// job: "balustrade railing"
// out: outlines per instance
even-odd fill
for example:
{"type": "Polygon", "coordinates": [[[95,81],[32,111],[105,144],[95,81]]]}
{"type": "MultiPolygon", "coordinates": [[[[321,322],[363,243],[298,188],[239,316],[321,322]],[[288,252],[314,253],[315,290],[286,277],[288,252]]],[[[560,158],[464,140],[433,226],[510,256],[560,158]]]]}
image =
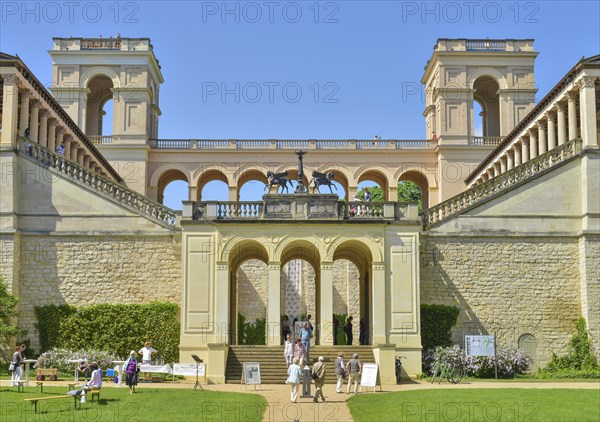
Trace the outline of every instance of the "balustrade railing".
{"type": "Polygon", "coordinates": [[[113,143],[113,139],[112,135],[108,136],[88,136],[88,139],[94,144],[111,144],[113,143]]]}
{"type": "Polygon", "coordinates": [[[365,221],[383,221],[406,220],[418,224],[419,220],[417,207],[416,203],[380,202],[337,201],[333,198],[333,205],[330,209],[326,203],[332,203],[330,198],[325,202],[314,202],[312,196],[300,198],[297,206],[291,206],[295,199],[293,195],[283,195],[278,198],[270,198],[264,201],[202,201],[198,202],[184,201],[184,219],[201,220],[225,220],[229,221],[240,220],[304,220],[308,219],[342,221],[346,220],[365,221]],[[305,209],[297,215],[292,210],[305,209]],[[190,211],[186,211],[187,206],[191,206],[190,211]],[[304,208],[307,202],[311,204],[304,208]]]}
{"type": "Polygon", "coordinates": [[[361,150],[368,149],[414,149],[433,148],[437,145],[436,141],[426,140],[311,140],[206,140],[184,139],[149,139],[149,146],[154,149],[256,149],[260,150],[267,149],[317,149],[321,150],[325,149],[340,150],[346,149],[350,150],[355,149],[361,150]]]}
{"type": "Polygon", "coordinates": [[[97,173],[83,167],[78,164],[63,157],[38,144],[33,143],[29,143],[26,139],[21,137],[17,148],[20,154],[48,167],[53,168],[72,179],[76,180],[112,198],[121,204],[129,207],[146,216],[171,228],[175,227],[176,221],[176,215],[174,211],[163,205],[153,201],[138,193],[114,182],[97,173]]]}
{"type": "Polygon", "coordinates": [[[469,140],[470,145],[479,146],[495,146],[500,144],[500,143],[503,139],[504,138],[499,136],[489,137],[479,137],[475,136],[477,137],[471,137],[469,140]]]}
{"type": "Polygon", "coordinates": [[[482,40],[466,40],[466,51],[506,51],[506,40],[488,40],[484,39],[482,40]]]}
{"type": "Polygon", "coordinates": [[[436,225],[469,208],[482,202],[487,199],[548,169],[578,154],[581,150],[581,140],[573,140],[530,160],[489,180],[474,186],[463,192],[426,210],[423,215],[423,224],[426,228],[436,225]]]}

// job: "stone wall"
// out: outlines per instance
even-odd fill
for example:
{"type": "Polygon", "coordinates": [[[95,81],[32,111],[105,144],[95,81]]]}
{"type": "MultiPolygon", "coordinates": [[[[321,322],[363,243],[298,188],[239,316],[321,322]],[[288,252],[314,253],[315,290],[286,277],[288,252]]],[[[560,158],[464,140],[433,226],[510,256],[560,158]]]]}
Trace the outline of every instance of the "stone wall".
{"type": "Polygon", "coordinates": [[[599,262],[600,258],[600,237],[596,236],[582,236],[579,241],[580,274],[581,274],[580,290],[582,307],[582,314],[586,319],[589,335],[596,355],[600,357],[600,266],[599,262]]]}
{"type": "Polygon", "coordinates": [[[251,259],[241,264],[238,270],[237,277],[237,298],[238,312],[246,318],[246,322],[253,323],[258,319],[266,319],[268,295],[267,288],[267,280],[268,266],[263,262],[256,259],[251,259]]]}
{"type": "Polygon", "coordinates": [[[525,334],[533,334],[537,343],[537,359],[541,365],[550,358],[552,352],[560,353],[565,352],[568,341],[574,330],[574,323],[581,315],[579,287],[579,244],[577,238],[559,237],[550,238],[438,236],[424,235],[421,242],[421,303],[454,305],[461,309],[458,323],[453,335],[455,342],[462,345],[466,334],[497,334],[498,344],[517,346],[519,337],[525,334]]]}
{"type": "Polygon", "coordinates": [[[21,235],[21,253],[19,325],[26,330],[34,348],[38,348],[35,324],[34,307],[48,304],[86,306],[104,303],[147,303],[153,301],[181,302],[181,255],[180,245],[176,244],[172,235],[159,236],[127,235],[95,236],[91,235],[81,236],[39,236],[21,235]]]}
{"type": "Polygon", "coordinates": [[[333,312],[336,314],[345,314],[353,316],[353,335],[355,344],[359,344],[359,338],[360,304],[360,291],[361,287],[359,271],[355,264],[348,260],[342,259],[334,261],[333,268],[333,312]]]}

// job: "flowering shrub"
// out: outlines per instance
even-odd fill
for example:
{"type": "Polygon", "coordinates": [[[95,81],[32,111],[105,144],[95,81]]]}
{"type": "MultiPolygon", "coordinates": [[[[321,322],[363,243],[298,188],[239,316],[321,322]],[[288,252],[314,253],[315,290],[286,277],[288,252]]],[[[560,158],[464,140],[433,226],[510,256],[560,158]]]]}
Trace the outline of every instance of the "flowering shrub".
{"type": "Polygon", "coordinates": [[[68,361],[73,360],[79,360],[83,359],[88,361],[89,363],[96,362],[101,369],[111,368],[115,365],[111,362],[115,360],[122,360],[110,352],[94,350],[80,350],[74,351],[66,349],[54,348],[42,354],[39,359],[39,366],[45,368],[56,368],[60,372],[69,372],[74,371],[75,363],[68,361]]]}
{"type": "Polygon", "coordinates": [[[472,356],[464,357],[464,351],[457,345],[450,347],[438,347],[434,350],[429,350],[423,353],[423,371],[431,375],[433,371],[433,365],[436,360],[458,366],[463,366],[465,370],[465,375],[470,376],[484,378],[494,377],[495,371],[495,363],[497,358],[498,370],[498,376],[502,378],[509,378],[526,372],[532,366],[532,358],[525,354],[522,349],[516,349],[509,347],[502,347],[497,350],[496,357],[478,356],[472,356]]]}

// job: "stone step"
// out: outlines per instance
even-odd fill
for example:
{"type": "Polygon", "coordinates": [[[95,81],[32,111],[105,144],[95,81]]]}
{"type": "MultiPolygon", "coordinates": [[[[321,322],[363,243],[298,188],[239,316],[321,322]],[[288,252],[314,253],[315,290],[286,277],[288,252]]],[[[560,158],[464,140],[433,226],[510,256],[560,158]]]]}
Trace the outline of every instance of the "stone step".
{"type": "MultiPolygon", "coordinates": [[[[226,382],[236,384],[241,382],[243,362],[256,362],[260,363],[261,381],[265,384],[280,384],[284,383],[287,376],[287,366],[283,354],[284,346],[230,346],[226,367],[226,382]]],[[[317,360],[319,356],[323,356],[327,365],[326,383],[330,384],[336,382],[334,363],[339,351],[344,351],[344,356],[346,361],[350,359],[353,353],[358,353],[362,362],[375,362],[371,346],[312,346],[310,352],[310,361],[308,364],[310,368],[317,360]]]]}

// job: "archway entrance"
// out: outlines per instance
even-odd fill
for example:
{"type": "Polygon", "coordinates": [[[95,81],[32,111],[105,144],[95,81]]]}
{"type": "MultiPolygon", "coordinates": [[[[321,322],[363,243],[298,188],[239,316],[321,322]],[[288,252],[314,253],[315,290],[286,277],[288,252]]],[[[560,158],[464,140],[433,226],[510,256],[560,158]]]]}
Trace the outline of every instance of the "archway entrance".
{"type": "MultiPolygon", "coordinates": [[[[113,81],[108,77],[104,75],[97,75],[90,80],[87,87],[88,92],[87,96],[86,115],[86,135],[91,136],[96,136],[112,134],[112,111],[109,119],[105,119],[106,112],[105,107],[109,101],[112,103],[113,95],[112,91],[113,85],[113,81]]],[[[112,110],[112,104],[108,104],[110,109],[112,110]]]]}

